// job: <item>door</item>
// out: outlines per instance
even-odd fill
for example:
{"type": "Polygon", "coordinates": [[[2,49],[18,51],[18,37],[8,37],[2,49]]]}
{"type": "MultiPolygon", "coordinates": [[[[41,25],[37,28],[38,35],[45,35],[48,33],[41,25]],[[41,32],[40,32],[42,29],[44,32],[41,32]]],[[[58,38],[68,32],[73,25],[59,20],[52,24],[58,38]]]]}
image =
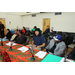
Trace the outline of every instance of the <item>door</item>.
{"type": "Polygon", "coordinates": [[[48,25],[50,30],[50,19],[43,19],[43,33],[47,28],[48,25]]]}
{"type": "Polygon", "coordinates": [[[5,27],[4,30],[4,35],[6,35],[6,30],[5,19],[0,19],[0,20],[4,26],[5,27]]]}

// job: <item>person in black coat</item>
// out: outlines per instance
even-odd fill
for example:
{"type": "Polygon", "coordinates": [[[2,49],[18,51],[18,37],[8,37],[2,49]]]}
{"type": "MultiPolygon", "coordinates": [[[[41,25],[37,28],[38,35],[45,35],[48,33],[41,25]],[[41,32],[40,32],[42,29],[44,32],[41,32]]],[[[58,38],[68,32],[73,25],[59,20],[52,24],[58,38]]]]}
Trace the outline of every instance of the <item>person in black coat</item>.
{"type": "Polygon", "coordinates": [[[15,43],[22,44],[24,44],[26,42],[26,38],[22,31],[19,32],[18,30],[18,34],[16,38],[15,43]]]}
{"type": "Polygon", "coordinates": [[[45,37],[46,43],[47,44],[48,33],[50,32],[49,26],[47,26],[47,30],[46,28],[45,32],[43,32],[43,36],[45,37]]]}
{"type": "Polygon", "coordinates": [[[4,28],[5,28],[1,21],[0,22],[0,30],[1,38],[5,37],[4,36],[4,28]]]}
{"type": "Polygon", "coordinates": [[[46,28],[45,32],[42,33],[44,34],[51,32],[50,31],[49,26],[47,26],[47,30],[46,28]]]}
{"type": "Polygon", "coordinates": [[[12,36],[12,34],[8,28],[6,32],[7,32],[7,33],[5,37],[5,39],[6,39],[10,40],[12,36]]]}

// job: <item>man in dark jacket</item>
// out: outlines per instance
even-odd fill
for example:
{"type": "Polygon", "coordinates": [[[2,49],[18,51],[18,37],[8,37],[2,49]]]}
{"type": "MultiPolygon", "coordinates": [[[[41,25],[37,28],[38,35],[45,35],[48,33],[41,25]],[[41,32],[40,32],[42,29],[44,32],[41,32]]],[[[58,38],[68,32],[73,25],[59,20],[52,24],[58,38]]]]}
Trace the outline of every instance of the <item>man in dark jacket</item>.
{"type": "Polygon", "coordinates": [[[43,34],[45,38],[46,42],[46,46],[47,44],[48,33],[50,32],[49,26],[47,26],[47,28],[43,34]]]}
{"type": "Polygon", "coordinates": [[[18,32],[18,36],[16,37],[16,41],[15,42],[19,44],[24,44],[26,42],[26,38],[24,34],[22,33],[24,32],[18,32]]]}
{"type": "Polygon", "coordinates": [[[4,36],[4,26],[0,20],[0,30],[1,38],[5,37],[4,36]]]}
{"type": "Polygon", "coordinates": [[[43,34],[46,34],[50,32],[49,26],[47,26],[47,28],[43,34]]]}

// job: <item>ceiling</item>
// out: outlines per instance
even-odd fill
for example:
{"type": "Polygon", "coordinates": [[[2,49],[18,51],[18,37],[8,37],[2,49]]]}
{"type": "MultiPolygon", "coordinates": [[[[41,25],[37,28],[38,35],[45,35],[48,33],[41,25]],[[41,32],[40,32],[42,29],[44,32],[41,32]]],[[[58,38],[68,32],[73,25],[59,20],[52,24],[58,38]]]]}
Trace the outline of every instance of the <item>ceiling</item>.
{"type": "Polygon", "coordinates": [[[7,12],[7,14],[12,14],[25,16],[26,15],[35,14],[39,14],[41,12],[7,12]]]}

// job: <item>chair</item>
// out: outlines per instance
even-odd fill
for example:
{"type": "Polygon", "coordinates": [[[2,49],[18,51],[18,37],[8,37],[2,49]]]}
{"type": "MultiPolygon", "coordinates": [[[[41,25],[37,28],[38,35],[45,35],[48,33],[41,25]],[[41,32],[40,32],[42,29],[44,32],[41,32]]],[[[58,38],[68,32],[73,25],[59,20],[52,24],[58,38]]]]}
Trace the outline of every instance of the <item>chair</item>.
{"type": "Polygon", "coordinates": [[[24,44],[22,45],[26,45],[25,46],[29,44],[29,36],[26,36],[26,39],[24,44]]]}
{"type": "Polygon", "coordinates": [[[24,35],[29,36],[30,36],[30,30],[26,30],[26,34],[24,35]]]}
{"type": "Polygon", "coordinates": [[[54,34],[56,34],[56,31],[51,32],[54,34]]]}
{"type": "Polygon", "coordinates": [[[73,36],[67,35],[68,36],[64,38],[67,38],[65,39],[66,49],[67,47],[66,54],[68,50],[68,45],[70,45],[73,41],[73,36]]]}
{"type": "Polygon", "coordinates": [[[53,34],[50,34],[49,39],[53,39],[53,34]]]}

